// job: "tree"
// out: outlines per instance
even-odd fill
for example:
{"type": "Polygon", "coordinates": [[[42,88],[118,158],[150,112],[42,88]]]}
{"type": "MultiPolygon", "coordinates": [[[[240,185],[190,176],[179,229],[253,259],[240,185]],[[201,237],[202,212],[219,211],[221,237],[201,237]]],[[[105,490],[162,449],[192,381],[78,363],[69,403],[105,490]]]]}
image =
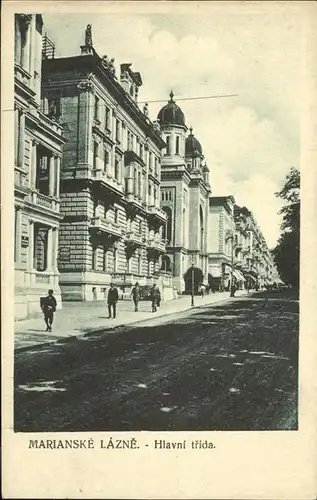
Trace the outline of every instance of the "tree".
{"type": "Polygon", "coordinates": [[[283,281],[296,287],[299,287],[299,272],[300,250],[300,173],[296,168],[292,167],[289,173],[286,177],[283,188],[278,192],[274,194],[286,202],[280,211],[282,215],[281,234],[273,253],[280,275],[283,281]]]}

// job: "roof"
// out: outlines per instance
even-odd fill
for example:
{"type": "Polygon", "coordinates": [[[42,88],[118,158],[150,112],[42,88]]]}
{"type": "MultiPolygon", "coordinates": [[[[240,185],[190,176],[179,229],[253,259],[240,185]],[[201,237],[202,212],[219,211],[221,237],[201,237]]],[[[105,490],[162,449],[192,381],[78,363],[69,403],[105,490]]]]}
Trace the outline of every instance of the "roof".
{"type": "Polygon", "coordinates": [[[175,102],[173,99],[174,95],[172,90],[170,94],[170,99],[166,105],[158,112],[157,118],[161,125],[179,125],[185,127],[185,117],[183,112],[179,106],[175,102]]]}

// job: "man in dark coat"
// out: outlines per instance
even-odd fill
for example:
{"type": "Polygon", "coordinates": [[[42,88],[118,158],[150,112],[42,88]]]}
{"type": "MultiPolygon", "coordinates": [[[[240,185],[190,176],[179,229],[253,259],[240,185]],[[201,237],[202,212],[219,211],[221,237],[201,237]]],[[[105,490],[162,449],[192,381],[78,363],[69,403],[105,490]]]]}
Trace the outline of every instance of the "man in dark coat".
{"type": "Polygon", "coordinates": [[[111,318],[111,313],[113,310],[113,318],[116,318],[116,306],[118,299],[118,291],[116,287],[115,287],[113,283],[111,283],[110,286],[110,288],[108,292],[107,302],[108,306],[108,310],[109,314],[108,318],[111,318]]]}
{"type": "Polygon", "coordinates": [[[46,332],[51,332],[53,323],[54,313],[56,310],[57,303],[55,298],[53,295],[53,290],[51,289],[49,290],[48,291],[48,296],[44,297],[41,298],[41,308],[43,312],[44,316],[44,320],[46,324],[46,332]]]}
{"type": "Polygon", "coordinates": [[[131,295],[132,295],[133,300],[135,308],[135,312],[139,311],[138,310],[138,305],[140,298],[140,291],[139,284],[140,283],[136,282],[134,287],[133,287],[131,295]]]}
{"type": "Polygon", "coordinates": [[[157,310],[157,305],[159,308],[161,300],[161,295],[159,290],[157,286],[155,285],[154,284],[151,290],[150,298],[152,306],[152,312],[156,312],[157,310]]]}

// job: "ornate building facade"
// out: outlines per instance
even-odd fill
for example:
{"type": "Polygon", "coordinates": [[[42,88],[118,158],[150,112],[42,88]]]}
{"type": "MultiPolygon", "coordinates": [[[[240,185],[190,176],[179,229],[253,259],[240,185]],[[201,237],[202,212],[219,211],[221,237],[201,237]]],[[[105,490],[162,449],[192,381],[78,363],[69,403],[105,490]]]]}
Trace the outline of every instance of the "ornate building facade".
{"type": "Polygon", "coordinates": [[[161,174],[161,205],[167,217],[166,230],[163,235],[167,240],[166,253],[163,258],[163,268],[171,273],[173,277],[173,284],[180,294],[185,290],[184,274],[193,265],[202,270],[203,280],[207,279],[208,268],[207,237],[208,218],[209,210],[208,201],[211,190],[209,182],[209,170],[205,162],[201,144],[194,136],[192,130],[188,133],[184,115],[179,106],[175,103],[172,91],[169,102],[159,111],[157,118],[161,128],[162,135],[167,147],[163,150],[161,174]]]}
{"type": "Polygon", "coordinates": [[[80,55],[73,57],[45,59],[43,69],[43,90],[45,105],[49,113],[63,122],[66,143],[64,148],[61,171],[61,211],[63,218],[60,227],[60,236],[58,264],[60,272],[60,285],[64,300],[97,300],[105,298],[110,282],[114,282],[123,293],[128,293],[136,280],[142,285],[150,285],[157,281],[168,288],[169,283],[160,279],[161,256],[165,251],[163,229],[166,223],[166,214],[160,207],[161,151],[164,145],[158,126],[150,121],[146,105],[141,112],[138,106],[138,92],[142,82],[140,73],[133,71],[130,64],[121,64],[120,75],[116,76],[113,59],[109,60],[107,56],[100,57],[93,48],[91,26],[88,25],[80,55]]]}
{"type": "Polygon", "coordinates": [[[14,158],[14,252],[15,274],[15,317],[20,320],[30,314],[40,311],[40,297],[47,294],[47,289],[52,288],[60,306],[60,292],[57,259],[60,216],[59,188],[60,162],[63,142],[61,126],[44,114],[41,110],[41,78],[43,38],[42,34],[43,24],[41,15],[25,14],[15,14],[14,83],[14,112],[15,122],[14,133],[15,137],[14,158]]]}
{"type": "Polygon", "coordinates": [[[209,217],[208,243],[209,259],[209,269],[208,280],[213,290],[225,290],[230,288],[232,276],[239,289],[250,288],[262,288],[267,285],[278,283],[279,279],[274,260],[267,246],[264,236],[251,212],[245,207],[239,207],[232,196],[225,197],[211,197],[209,201],[210,212],[209,217]]]}

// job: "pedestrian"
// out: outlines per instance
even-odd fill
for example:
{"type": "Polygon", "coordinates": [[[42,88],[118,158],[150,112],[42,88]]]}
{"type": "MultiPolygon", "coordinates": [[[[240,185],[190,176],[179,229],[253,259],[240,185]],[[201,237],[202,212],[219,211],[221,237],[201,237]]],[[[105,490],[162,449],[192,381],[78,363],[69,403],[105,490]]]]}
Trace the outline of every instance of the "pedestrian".
{"type": "Polygon", "coordinates": [[[108,310],[109,314],[108,318],[110,318],[112,317],[111,313],[113,312],[113,318],[116,318],[116,306],[118,299],[118,291],[116,287],[115,287],[113,283],[111,283],[110,286],[110,288],[108,292],[107,302],[108,306],[108,310]]]}
{"type": "Polygon", "coordinates": [[[157,307],[160,301],[160,293],[156,285],[153,285],[152,290],[151,288],[150,298],[152,306],[152,312],[156,312],[157,311],[157,307]]]}
{"type": "Polygon", "coordinates": [[[206,288],[204,284],[201,284],[200,291],[202,298],[204,298],[206,292],[206,288]]]}
{"type": "Polygon", "coordinates": [[[134,287],[133,288],[131,293],[133,300],[135,308],[135,312],[139,311],[138,310],[138,305],[140,298],[140,291],[139,284],[140,283],[136,282],[134,287]]]}
{"type": "Polygon", "coordinates": [[[44,319],[46,326],[46,332],[51,332],[52,331],[52,327],[54,316],[55,310],[56,312],[57,303],[55,298],[53,294],[53,290],[49,288],[48,292],[48,296],[44,297],[41,298],[41,308],[44,315],[44,319]]]}

